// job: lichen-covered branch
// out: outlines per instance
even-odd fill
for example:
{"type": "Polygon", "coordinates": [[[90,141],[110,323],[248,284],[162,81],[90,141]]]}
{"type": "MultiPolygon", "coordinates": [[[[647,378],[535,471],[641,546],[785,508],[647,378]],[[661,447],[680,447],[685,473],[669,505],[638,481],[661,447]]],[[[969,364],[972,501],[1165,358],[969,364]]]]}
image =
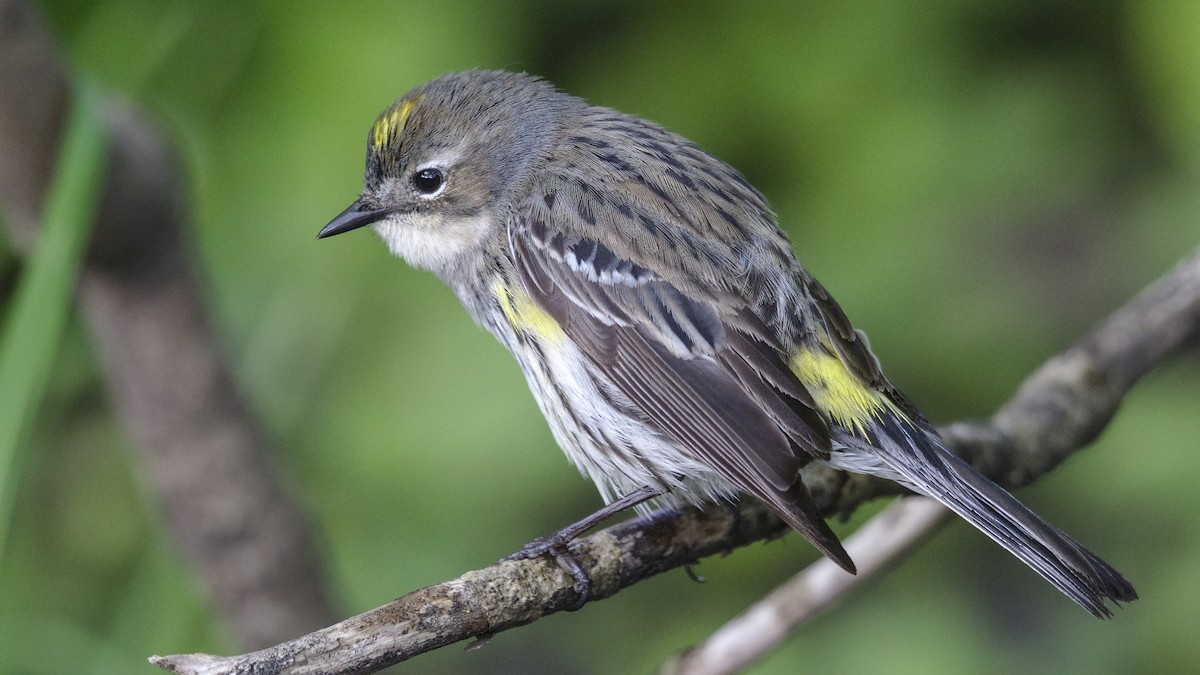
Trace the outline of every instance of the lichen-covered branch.
{"type": "MultiPolygon", "coordinates": [[[[1096,436],[1109,421],[1127,390],[1155,365],[1200,341],[1200,251],[1196,251],[1173,271],[1108,318],[1093,331],[1037,370],[991,421],[957,423],[943,429],[948,444],[994,478],[1012,488],[1046,472],[1096,436]]],[[[350,673],[371,672],[441,646],[471,638],[487,639],[490,635],[571,607],[576,602],[571,579],[549,560],[504,562],[412,593],[389,604],[304,637],[259,652],[233,657],[186,655],[152,658],[153,663],[178,674],[301,673],[350,673]]],[[[662,513],[617,525],[576,542],[573,550],[593,581],[593,599],[602,599],[648,576],[781,532],[783,525],[758,504],[746,504],[737,516],[727,509],[662,513]]],[[[825,512],[850,511],[871,497],[898,491],[892,483],[877,479],[816,469],[807,476],[818,504],[825,512]]]]}

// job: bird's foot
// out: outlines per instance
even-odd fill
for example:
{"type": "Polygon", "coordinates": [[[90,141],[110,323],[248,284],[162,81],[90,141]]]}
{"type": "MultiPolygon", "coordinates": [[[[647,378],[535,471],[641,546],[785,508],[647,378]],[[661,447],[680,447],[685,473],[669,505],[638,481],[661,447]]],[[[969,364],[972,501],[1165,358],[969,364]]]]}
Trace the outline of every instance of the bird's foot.
{"type": "Polygon", "coordinates": [[[573,588],[579,596],[578,601],[568,611],[575,611],[581,608],[590,597],[591,581],[583,567],[570,551],[568,545],[583,533],[608,519],[623,510],[649,500],[662,494],[662,489],[650,486],[646,486],[618,499],[585,518],[568,526],[548,537],[535,539],[513,554],[502,559],[501,562],[515,560],[531,559],[547,555],[553,556],[558,565],[574,579],[573,588]]]}
{"type": "Polygon", "coordinates": [[[573,578],[573,590],[578,594],[578,600],[567,611],[576,611],[583,607],[590,597],[591,581],[583,567],[570,551],[568,545],[574,535],[568,528],[548,537],[538,538],[528,543],[516,552],[502,559],[501,562],[517,560],[533,559],[547,555],[552,556],[561,569],[573,578]]]}

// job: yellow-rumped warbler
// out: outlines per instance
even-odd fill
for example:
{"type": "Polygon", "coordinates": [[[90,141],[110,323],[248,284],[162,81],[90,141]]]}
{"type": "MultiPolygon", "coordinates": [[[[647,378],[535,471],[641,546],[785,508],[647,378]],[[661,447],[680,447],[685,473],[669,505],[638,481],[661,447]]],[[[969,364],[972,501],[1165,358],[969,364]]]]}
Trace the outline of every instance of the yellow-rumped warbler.
{"type": "Polygon", "coordinates": [[[993,539],[1098,618],[1111,615],[1105,600],[1132,601],[1136,591],[1118,572],[948,451],[924,417],[885,377],[864,339],[821,285],[800,266],[764,197],[726,164],[659,126],[558,92],[543,80],[522,74],[474,71],[448,75],[409,92],[381,114],[369,132],[363,195],[318,233],[323,238],[370,224],[395,255],[432,272],[453,289],[469,313],[514,353],[559,444],[573,463],[596,483],[606,502],[623,507],[656,498],[685,500],[697,505],[746,493],[756,497],[848,572],[855,566],[814,506],[799,471],[812,461],[887,478],[944,504],[993,539]]]}

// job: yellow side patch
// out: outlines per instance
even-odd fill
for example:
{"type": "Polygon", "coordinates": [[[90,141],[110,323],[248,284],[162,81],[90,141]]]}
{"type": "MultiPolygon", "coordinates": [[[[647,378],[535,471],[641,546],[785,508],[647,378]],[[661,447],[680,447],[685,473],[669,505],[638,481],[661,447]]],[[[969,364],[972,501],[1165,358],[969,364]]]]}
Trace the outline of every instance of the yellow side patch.
{"type": "Polygon", "coordinates": [[[425,95],[421,95],[412,100],[404,99],[394,104],[384,111],[377,120],[372,130],[372,148],[377,151],[394,143],[401,133],[413,108],[423,100],[425,95]]]}
{"type": "Polygon", "coordinates": [[[562,341],[565,335],[560,325],[546,312],[534,303],[524,291],[515,291],[501,284],[496,284],[494,288],[497,299],[508,322],[516,331],[530,334],[543,341],[554,342],[562,341]]]}
{"type": "Polygon", "coordinates": [[[885,410],[896,410],[895,405],[881,393],[865,385],[849,372],[843,362],[833,353],[803,349],[791,359],[790,368],[812,396],[818,408],[839,424],[860,434],[865,433],[865,423],[885,410]]]}

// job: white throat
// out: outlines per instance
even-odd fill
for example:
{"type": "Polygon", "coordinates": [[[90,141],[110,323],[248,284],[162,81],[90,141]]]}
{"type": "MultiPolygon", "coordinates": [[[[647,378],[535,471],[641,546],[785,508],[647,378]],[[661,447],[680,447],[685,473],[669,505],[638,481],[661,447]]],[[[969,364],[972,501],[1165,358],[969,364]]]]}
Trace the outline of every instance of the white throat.
{"type": "Polygon", "coordinates": [[[481,250],[483,241],[490,229],[491,213],[486,213],[467,219],[454,220],[435,215],[394,214],[371,225],[393,254],[404,259],[410,266],[431,271],[440,276],[452,266],[463,254],[481,250]]]}

